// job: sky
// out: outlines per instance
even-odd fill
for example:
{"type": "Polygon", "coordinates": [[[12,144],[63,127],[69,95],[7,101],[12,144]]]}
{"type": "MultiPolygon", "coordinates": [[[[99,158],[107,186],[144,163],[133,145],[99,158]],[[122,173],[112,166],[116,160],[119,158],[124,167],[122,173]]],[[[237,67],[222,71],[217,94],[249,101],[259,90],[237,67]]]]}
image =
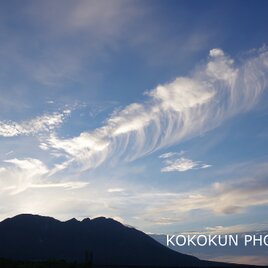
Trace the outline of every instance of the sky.
{"type": "Polygon", "coordinates": [[[110,217],[149,233],[169,233],[199,231],[255,231],[268,229],[267,207],[268,203],[268,85],[268,32],[267,1],[119,1],[115,0],[103,1],[19,1],[13,0],[0,2],[0,220],[22,213],[48,215],[61,220],[102,216],[110,217]]]}

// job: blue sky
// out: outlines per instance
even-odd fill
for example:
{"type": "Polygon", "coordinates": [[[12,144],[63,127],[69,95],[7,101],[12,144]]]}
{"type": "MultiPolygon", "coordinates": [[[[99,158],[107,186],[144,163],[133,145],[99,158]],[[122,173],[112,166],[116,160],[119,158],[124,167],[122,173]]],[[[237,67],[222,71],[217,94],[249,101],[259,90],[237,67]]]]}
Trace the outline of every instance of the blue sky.
{"type": "Polygon", "coordinates": [[[147,232],[162,233],[215,230],[240,231],[267,229],[268,183],[267,179],[268,163],[268,117],[267,94],[268,66],[267,1],[111,1],[2,1],[0,11],[0,108],[0,215],[1,219],[21,213],[33,213],[53,216],[60,219],[94,217],[101,215],[114,218],[147,232]]]}

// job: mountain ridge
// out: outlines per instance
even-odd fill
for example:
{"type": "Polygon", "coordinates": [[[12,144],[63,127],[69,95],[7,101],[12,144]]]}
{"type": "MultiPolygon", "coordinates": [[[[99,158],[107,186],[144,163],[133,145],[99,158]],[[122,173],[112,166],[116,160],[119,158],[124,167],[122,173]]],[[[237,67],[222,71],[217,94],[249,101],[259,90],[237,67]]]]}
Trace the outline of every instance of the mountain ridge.
{"type": "MultiPolygon", "coordinates": [[[[86,218],[81,221],[74,218],[66,221],[60,221],[51,217],[28,214],[21,214],[14,217],[3,220],[0,224],[0,258],[32,260],[62,259],[68,261],[76,261],[83,262],[86,251],[92,254],[94,264],[120,266],[124,265],[143,266],[182,267],[198,266],[203,267],[215,266],[216,263],[212,263],[200,260],[192,256],[173,251],[162,245],[146,234],[132,227],[126,226],[119,222],[110,218],[100,217],[92,219],[86,218]]],[[[226,264],[217,262],[217,266],[229,266],[226,264]]]]}

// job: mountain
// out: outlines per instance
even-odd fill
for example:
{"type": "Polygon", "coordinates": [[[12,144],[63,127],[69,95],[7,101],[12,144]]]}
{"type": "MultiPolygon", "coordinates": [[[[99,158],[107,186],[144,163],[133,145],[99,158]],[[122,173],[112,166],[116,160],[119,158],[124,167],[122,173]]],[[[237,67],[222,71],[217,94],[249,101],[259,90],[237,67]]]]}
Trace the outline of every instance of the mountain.
{"type": "Polygon", "coordinates": [[[211,266],[212,263],[201,261],[194,257],[173,251],[162,245],[144,233],[135,229],[123,225],[113,219],[101,217],[90,220],[88,218],[81,221],[74,219],[63,222],[50,217],[26,214],[22,214],[11,218],[6,219],[0,223],[0,258],[27,260],[63,259],[69,261],[84,261],[86,251],[93,255],[93,263],[101,265],[111,265],[164,266],[211,266]]]}

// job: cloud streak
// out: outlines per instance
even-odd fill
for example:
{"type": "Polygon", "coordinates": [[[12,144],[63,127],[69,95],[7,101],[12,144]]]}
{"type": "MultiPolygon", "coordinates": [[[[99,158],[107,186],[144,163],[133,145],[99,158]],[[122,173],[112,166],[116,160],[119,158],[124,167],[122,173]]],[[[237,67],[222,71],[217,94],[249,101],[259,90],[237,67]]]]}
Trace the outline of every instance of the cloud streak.
{"type": "Polygon", "coordinates": [[[195,169],[204,169],[212,166],[210,165],[204,164],[199,161],[194,161],[190,159],[188,159],[184,157],[180,157],[180,158],[173,160],[167,160],[163,162],[167,165],[165,167],[161,169],[161,172],[170,172],[175,171],[182,172],[195,169]]]}
{"type": "Polygon", "coordinates": [[[6,166],[0,168],[0,173],[1,179],[0,181],[1,191],[7,192],[13,195],[21,193],[28,189],[33,188],[56,188],[75,189],[79,189],[85,187],[89,184],[88,182],[78,181],[66,181],[62,182],[49,179],[50,171],[48,167],[44,163],[37,159],[32,158],[28,158],[20,159],[15,158],[13,159],[5,160],[4,162],[6,166]]]}
{"type": "Polygon", "coordinates": [[[267,85],[268,53],[265,48],[257,51],[238,65],[220,49],[211,50],[207,63],[197,69],[188,77],[179,77],[169,83],[161,85],[146,93],[148,99],[143,103],[132,103],[121,110],[111,115],[103,126],[90,132],[83,132],[79,136],[68,139],[63,139],[54,135],[47,140],[47,147],[66,155],[68,163],[78,163],[84,170],[97,167],[111,155],[131,161],[160,149],[190,138],[210,130],[218,126],[225,120],[239,113],[247,111],[255,106],[267,85]]]}
{"type": "Polygon", "coordinates": [[[177,156],[181,156],[186,152],[182,151],[181,152],[177,153],[179,152],[168,152],[160,155],[159,158],[161,159],[165,159],[177,156]]]}
{"type": "Polygon", "coordinates": [[[52,114],[47,114],[40,116],[28,121],[24,121],[20,123],[15,122],[11,121],[0,121],[0,136],[5,137],[11,137],[23,135],[33,135],[42,132],[48,132],[53,130],[61,125],[66,117],[70,114],[71,110],[64,110],[62,113],[58,112],[56,112],[52,114]]]}
{"type": "MultiPolygon", "coordinates": [[[[267,85],[268,55],[267,48],[254,51],[254,55],[249,56],[238,65],[220,49],[211,49],[207,62],[197,68],[187,77],[178,77],[172,82],[158,86],[154,89],[145,93],[147,99],[142,103],[133,103],[120,110],[115,112],[107,118],[103,126],[89,132],[82,132],[79,136],[67,139],[57,136],[54,130],[61,124],[70,112],[70,110],[65,110],[61,113],[46,114],[20,123],[9,121],[0,121],[0,137],[12,137],[22,135],[33,135],[42,132],[49,132],[48,136],[42,138],[40,149],[49,150],[55,155],[60,155],[66,158],[54,171],[61,170],[71,166],[77,168],[81,171],[98,167],[110,157],[116,160],[123,158],[127,161],[132,161],[155,151],[191,138],[217,127],[225,120],[242,112],[248,111],[255,106],[267,85]]],[[[162,171],[184,171],[195,168],[205,168],[209,166],[185,158],[181,158],[168,164],[162,171]]]]}
{"type": "Polygon", "coordinates": [[[165,215],[172,219],[172,224],[175,218],[180,219],[192,212],[197,210],[214,215],[226,215],[243,213],[248,209],[252,207],[267,205],[268,203],[268,198],[267,191],[268,187],[265,174],[259,174],[257,179],[254,175],[252,178],[244,178],[222,182],[217,182],[203,189],[186,193],[169,195],[165,194],[165,198],[160,200],[147,209],[147,211],[143,213],[146,219],[156,219],[165,215]]]}

